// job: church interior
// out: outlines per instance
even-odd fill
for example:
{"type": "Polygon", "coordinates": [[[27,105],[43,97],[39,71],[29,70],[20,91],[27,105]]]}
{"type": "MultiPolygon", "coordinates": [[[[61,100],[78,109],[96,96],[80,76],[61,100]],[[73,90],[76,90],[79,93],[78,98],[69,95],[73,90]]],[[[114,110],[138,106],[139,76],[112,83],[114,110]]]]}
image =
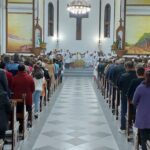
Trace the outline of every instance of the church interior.
{"type": "Polygon", "coordinates": [[[150,1],[148,0],[0,0],[0,150],[150,150],[150,64],[150,1]]]}

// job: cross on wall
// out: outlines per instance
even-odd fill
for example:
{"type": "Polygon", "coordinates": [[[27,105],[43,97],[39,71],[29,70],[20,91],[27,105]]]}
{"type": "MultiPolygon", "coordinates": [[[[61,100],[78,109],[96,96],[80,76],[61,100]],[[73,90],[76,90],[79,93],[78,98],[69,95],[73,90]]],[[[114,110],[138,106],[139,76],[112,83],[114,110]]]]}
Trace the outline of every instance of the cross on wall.
{"type": "Polygon", "coordinates": [[[70,18],[75,18],[76,20],[76,40],[81,40],[82,38],[82,19],[84,18],[88,18],[89,16],[89,14],[88,13],[84,14],[77,15],[75,14],[70,13],[69,16],[70,14],[70,18]]]}

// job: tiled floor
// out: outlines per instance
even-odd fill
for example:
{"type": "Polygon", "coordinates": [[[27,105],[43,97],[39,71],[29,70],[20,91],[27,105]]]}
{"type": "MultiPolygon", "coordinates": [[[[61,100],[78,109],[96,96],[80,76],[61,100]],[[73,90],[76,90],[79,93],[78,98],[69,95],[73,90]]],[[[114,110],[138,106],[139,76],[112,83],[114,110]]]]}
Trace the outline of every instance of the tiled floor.
{"type": "Polygon", "coordinates": [[[111,131],[108,124],[103,111],[100,105],[94,89],[92,83],[91,79],[87,78],[77,78],[67,78],[61,91],[52,110],[47,119],[37,139],[32,149],[33,150],[119,150],[119,149],[111,131]]]}

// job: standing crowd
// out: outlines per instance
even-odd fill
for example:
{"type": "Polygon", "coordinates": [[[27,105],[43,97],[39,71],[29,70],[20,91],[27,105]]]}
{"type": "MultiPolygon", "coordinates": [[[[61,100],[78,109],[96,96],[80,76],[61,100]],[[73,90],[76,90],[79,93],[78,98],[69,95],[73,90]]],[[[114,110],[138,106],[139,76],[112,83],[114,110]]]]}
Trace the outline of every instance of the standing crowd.
{"type": "Polygon", "coordinates": [[[116,105],[120,106],[120,125],[119,132],[123,134],[126,133],[127,129],[127,121],[129,121],[129,130],[132,131],[135,126],[138,130],[138,132],[140,139],[140,143],[142,147],[142,150],[148,150],[148,146],[147,141],[149,141],[150,139],[150,114],[149,116],[150,110],[150,62],[148,59],[144,59],[136,58],[137,59],[124,58],[116,59],[118,58],[113,58],[108,60],[104,60],[100,59],[99,62],[97,69],[98,77],[98,88],[102,88],[102,92],[104,91],[108,92],[106,97],[111,100],[112,113],[114,111],[116,103],[119,103],[116,105]],[[130,110],[130,114],[127,113],[129,108],[130,110]],[[130,116],[127,120],[127,115],[131,115],[130,116]],[[115,92],[119,90],[119,93],[115,92]],[[117,99],[119,99],[119,102],[117,102],[117,99]],[[106,88],[108,89],[103,89],[106,88]]]}
{"type": "Polygon", "coordinates": [[[96,64],[99,58],[99,53],[97,51],[93,51],[89,52],[91,51],[81,52],[83,53],[79,52],[71,52],[70,50],[66,50],[60,49],[62,50],[57,50],[51,51],[49,54],[48,52],[49,58],[53,58],[56,54],[58,54],[62,55],[64,59],[63,60],[66,69],[73,68],[74,68],[74,63],[78,61],[80,61],[84,62],[84,67],[94,67],[96,64]]]}
{"type": "MultiPolygon", "coordinates": [[[[57,85],[60,84],[57,82],[62,82],[63,70],[63,58],[60,54],[51,59],[50,60],[48,56],[39,56],[38,58],[33,56],[25,57],[27,56],[21,56],[18,54],[14,54],[13,56],[5,55],[1,56],[0,59],[0,139],[1,143],[5,138],[5,133],[8,128],[8,124],[11,111],[11,100],[16,99],[22,99],[23,94],[25,94],[25,98],[26,110],[29,114],[28,125],[30,125],[31,112],[33,103],[35,105],[35,109],[34,116],[36,120],[39,116],[40,108],[40,98],[47,94],[45,89],[49,89],[54,90],[57,85]]],[[[22,107],[18,105],[17,106],[17,112],[18,112],[22,111],[22,107]]],[[[19,130],[22,130],[22,127],[20,125],[19,130]]]]}

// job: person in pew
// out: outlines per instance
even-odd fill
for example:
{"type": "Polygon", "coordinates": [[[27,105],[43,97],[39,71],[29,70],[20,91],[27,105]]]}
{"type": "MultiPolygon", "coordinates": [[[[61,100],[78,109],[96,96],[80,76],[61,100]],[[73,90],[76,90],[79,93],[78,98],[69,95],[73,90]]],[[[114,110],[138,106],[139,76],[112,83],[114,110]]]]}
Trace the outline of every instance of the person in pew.
{"type": "MultiPolygon", "coordinates": [[[[21,64],[18,67],[18,73],[14,76],[13,80],[12,89],[13,94],[12,97],[14,99],[22,99],[22,95],[25,94],[26,94],[25,101],[26,99],[26,109],[29,114],[29,120],[31,119],[32,103],[32,95],[35,89],[34,81],[32,77],[33,76],[31,76],[27,73],[25,69],[25,65],[21,64]]],[[[17,107],[17,112],[21,112],[22,111],[22,107],[17,106],[19,107],[17,107]]]]}
{"type": "Polygon", "coordinates": [[[144,75],[145,71],[144,67],[137,67],[136,71],[137,79],[134,79],[132,80],[127,93],[127,97],[129,101],[132,101],[133,100],[133,96],[136,89],[141,83],[144,79],[144,75]]]}
{"type": "Polygon", "coordinates": [[[135,123],[135,127],[139,129],[140,136],[141,140],[142,150],[148,150],[147,146],[147,142],[148,140],[150,141],[150,109],[150,70],[149,70],[145,72],[145,79],[136,89],[133,98],[133,103],[136,108],[136,114],[135,123]]]}
{"type": "Polygon", "coordinates": [[[50,76],[51,82],[50,84],[49,82],[49,85],[53,90],[55,82],[54,71],[54,67],[53,60],[51,59],[49,60],[45,60],[46,66],[46,67],[48,70],[50,76]]]}
{"type": "Polygon", "coordinates": [[[125,65],[126,73],[125,73],[120,76],[120,78],[118,82],[118,87],[120,91],[121,89],[121,118],[120,122],[121,120],[121,125],[119,131],[121,133],[125,133],[126,127],[126,120],[125,116],[126,118],[127,108],[127,94],[129,86],[132,80],[137,78],[135,70],[134,63],[131,61],[129,61],[125,63],[125,65]]]}
{"type": "Polygon", "coordinates": [[[56,63],[58,64],[59,68],[58,77],[61,83],[62,83],[63,73],[62,75],[63,65],[63,57],[61,55],[57,55],[57,62],[56,63]]]}
{"type": "MultiPolygon", "coordinates": [[[[102,78],[103,73],[104,75],[104,70],[107,64],[106,64],[104,60],[99,59],[99,63],[97,67],[98,77],[98,81],[99,83],[102,78]]],[[[100,88],[98,83],[98,90],[100,88]]]]}
{"type": "MultiPolygon", "coordinates": [[[[6,65],[6,69],[13,74],[14,77],[17,73],[18,71],[19,61],[20,63],[20,58],[18,54],[16,52],[13,57],[13,61],[11,63],[10,59],[6,65]]],[[[7,57],[8,57],[8,56],[7,55],[7,57]]]]}
{"type": "Polygon", "coordinates": [[[33,76],[35,86],[35,90],[33,94],[33,99],[35,106],[35,119],[37,119],[39,115],[40,98],[43,88],[44,80],[45,80],[44,77],[44,72],[40,66],[36,64],[35,64],[33,68],[32,76],[33,76]]]}
{"type": "Polygon", "coordinates": [[[5,70],[0,69],[0,140],[4,140],[5,138],[5,133],[7,129],[8,126],[9,114],[11,111],[11,106],[9,101],[8,92],[8,84],[5,72],[3,71],[5,70]]]}
{"type": "Polygon", "coordinates": [[[130,106],[129,104],[129,108],[128,108],[130,113],[128,114],[130,119],[129,120],[129,126],[132,130],[133,122],[135,122],[135,118],[136,110],[132,103],[134,93],[136,89],[141,83],[144,79],[144,74],[145,70],[144,67],[137,67],[136,70],[137,79],[134,79],[132,80],[127,93],[127,98],[129,102],[130,106]]]}
{"type": "MultiPolygon", "coordinates": [[[[59,73],[59,65],[57,64],[57,60],[56,59],[53,59],[53,63],[54,63],[54,76],[55,76],[55,82],[57,82],[58,79],[58,73],[59,73]]],[[[56,84],[57,84],[57,83],[56,84]]]]}
{"type": "Polygon", "coordinates": [[[147,65],[145,69],[146,71],[149,70],[150,70],[150,60],[148,60],[147,65]]]}
{"type": "Polygon", "coordinates": [[[13,74],[12,73],[7,71],[6,68],[6,66],[4,62],[1,62],[0,64],[0,68],[3,69],[6,74],[7,79],[8,83],[9,93],[9,98],[12,90],[13,74]]]}
{"type": "Polygon", "coordinates": [[[32,73],[33,67],[32,60],[31,62],[30,58],[26,58],[24,62],[27,72],[27,73],[31,75],[32,73]]]}

